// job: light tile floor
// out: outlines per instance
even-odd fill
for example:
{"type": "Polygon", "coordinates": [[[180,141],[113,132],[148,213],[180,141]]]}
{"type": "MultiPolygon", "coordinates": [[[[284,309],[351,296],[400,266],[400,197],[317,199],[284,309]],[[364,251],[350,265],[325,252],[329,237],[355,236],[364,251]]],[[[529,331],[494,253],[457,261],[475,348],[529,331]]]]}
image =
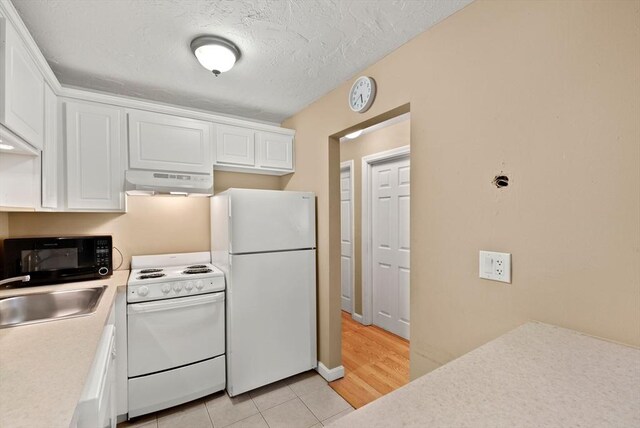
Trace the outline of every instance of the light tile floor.
{"type": "Polygon", "coordinates": [[[117,428],[225,428],[315,428],[325,426],[354,410],[344,399],[328,386],[327,382],[314,371],[309,371],[244,394],[231,398],[224,392],[217,393],[189,403],[149,415],[144,416],[119,424],[117,428]]]}

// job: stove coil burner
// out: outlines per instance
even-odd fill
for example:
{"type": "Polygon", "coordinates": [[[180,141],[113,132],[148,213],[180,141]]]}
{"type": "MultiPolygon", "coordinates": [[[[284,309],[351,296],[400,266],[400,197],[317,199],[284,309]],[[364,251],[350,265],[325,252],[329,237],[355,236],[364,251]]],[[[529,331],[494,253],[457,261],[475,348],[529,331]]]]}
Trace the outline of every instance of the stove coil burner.
{"type": "Polygon", "coordinates": [[[139,272],[139,273],[144,274],[148,274],[152,273],[161,272],[164,270],[160,268],[153,268],[151,269],[144,269],[139,272]]]}
{"type": "Polygon", "coordinates": [[[206,269],[207,267],[207,265],[205,265],[199,264],[201,265],[195,265],[189,266],[185,269],[206,269]]]}
{"type": "Polygon", "coordinates": [[[158,278],[166,276],[166,274],[162,273],[150,273],[152,274],[147,274],[139,276],[137,279],[141,280],[146,279],[158,278]]]}
{"type": "Polygon", "coordinates": [[[190,274],[198,274],[209,273],[213,271],[212,269],[206,268],[199,268],[193,269],[190,268],[186,269],[181,273],[189,275],[190,274]]]}

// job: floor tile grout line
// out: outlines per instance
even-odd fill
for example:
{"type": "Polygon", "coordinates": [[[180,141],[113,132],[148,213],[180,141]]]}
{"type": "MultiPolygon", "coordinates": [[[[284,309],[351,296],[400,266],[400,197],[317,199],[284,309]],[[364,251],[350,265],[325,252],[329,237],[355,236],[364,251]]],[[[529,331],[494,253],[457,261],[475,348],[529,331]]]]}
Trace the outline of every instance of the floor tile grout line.
{"type": "MultiPolygon", "coordinates": [[[[344,401],[352,408],[355,410],[355,408],[336,391],[332,388],[330,386],[328,382],[327,385],[331,390],[334,393],[344,401]]],[[[306,404],[300,397],[298,397],[302,402],[316,418],[317,419],[322,423],[323,422],[306,404]]],[[[343,409],[337,413],[326,418],[323,420],[326,420],[348,409],[343,409]]],[[[316,388],[315,390],[307,392],[308,393],[304,395],[307,395],[321,388],[316,388]]]]}
{"type": "MultiPolygon", "coordinates": [[[[268,425],[268,423],[260,411],[258,411],[258,412],[239,420],[220,428],[226,428],[237,423],[244,421],[248,419],[257,416],[255,415],[260,415],[267,425],[268,425]]],[[[214,424],[214,428],[216,428],[215,426],[214,424]]],[[[213,425],[213,420],[212,423],[213,425]]]]}
{"type": "Polygon", "coordinates": [[[299,396],[298,398],[303,404],[311,413],[316,419],[320,423],[322,424],[322,421],[320,419],[309,407],[299,396]]]}
{"type": "Polygon", "coordinates": [[[259,412],[259,413],[269,428],[271,428],[271,427],[265,416],[264,416],[262,412],[259,412]]]}
{"type": "Polygon", "coordinates": [[[205,408],[205,410],[209,419],[211,423],[212,428],[215,428],[215,425],[212,418],[205,400],[202,404],[203,404],[205,408]]]}
{"type": "Polygon", "coordinates": [[[268,422],[265,417],[262,413],[263,412],[259,412],[260,415],[262,419],[265,423],[267,426],[267,427],[271,428],[268,422]]]}
{"type": "MultiPolygon", "coordinates": [[[[310,409],[302,399],[302,395],[307,395],[312,393],[322,388],[322,386],[319,386],[310,391],[307,391],[305,394],[299,395],[294,391],[294,392],[299,399],[318,421],[320,423],[323,425],[323,421],[310,409]]],[[[326,382],[325,385],[331,389],[331,391],[344,400],[348,404],[350,408],[355,410],[355,408],[336,391],[330,386],[329,382],[326,382]]],[[[344,409],[332,415],[331,415],[324,419],[325,421],[347,410],[348,409],[344,409]]]]}
{"type": "MultiPolygon", "coordinates": [[[[275,406],[271,407],[270,409],[272,409],[279,406],[283,405],[297,399],[303,403],[304,406],[304,403],[300,398],[296,396],[296,397],[293,398],[275,406]]],[[[267,418],[263,415],[261,411],[259,411],[259,412],[269,427],[271,428],[271,427],[268,422],[267,418]]],[[[314,417],[316,416],[311,412],[314,417]]],[[[265,409],[265,411],[268,410],[270,410],[269,409],[265,409]]]]}

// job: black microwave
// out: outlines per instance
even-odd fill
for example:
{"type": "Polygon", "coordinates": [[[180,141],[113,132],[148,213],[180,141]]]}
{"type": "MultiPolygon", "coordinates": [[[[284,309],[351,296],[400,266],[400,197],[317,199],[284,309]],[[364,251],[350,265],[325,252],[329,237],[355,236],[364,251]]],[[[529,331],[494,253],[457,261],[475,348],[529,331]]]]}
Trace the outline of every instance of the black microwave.
{"type": "Polygon", "coordinates": [[[84,236],[82,237],[40,237],[10,238],[4,240],[4,276],[8,278],[26,275],[30,276],[31,280],[20,284],[24,286],[53,284],[66,282],[98,279],[112,275],[112,236],[84,236]]]}

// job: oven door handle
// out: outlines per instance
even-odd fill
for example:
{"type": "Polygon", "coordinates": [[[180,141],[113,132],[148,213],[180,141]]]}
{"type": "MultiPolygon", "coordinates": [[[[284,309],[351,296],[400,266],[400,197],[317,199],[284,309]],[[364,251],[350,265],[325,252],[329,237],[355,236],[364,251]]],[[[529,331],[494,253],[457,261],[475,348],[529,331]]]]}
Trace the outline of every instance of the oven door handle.
{"type": "Polygon", "coordinates": [[[134,314],[154,312],[175,309],[225,301],[225,297],[223,292],[213,294],[210,294],[199,296],[175,298],[159,301],[130,304],[127,309],[128,314],[134,314]]]}

